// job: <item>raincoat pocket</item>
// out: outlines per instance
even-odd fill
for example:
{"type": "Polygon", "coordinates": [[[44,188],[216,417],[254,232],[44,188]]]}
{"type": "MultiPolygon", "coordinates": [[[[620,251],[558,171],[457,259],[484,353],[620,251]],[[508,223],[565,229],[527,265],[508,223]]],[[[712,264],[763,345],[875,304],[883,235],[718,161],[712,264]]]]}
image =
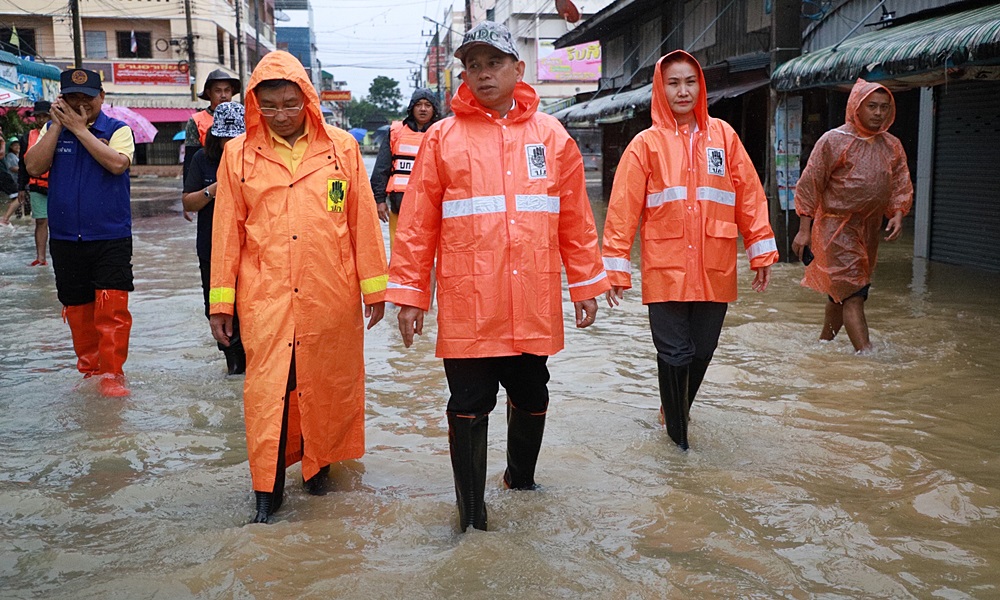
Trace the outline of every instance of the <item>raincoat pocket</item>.
{"type": "Polygon", "coordinates": [[[738,229],[736,223],[707,218],[705,229],[704,265],[708,269],[722,271],[729,271],[735,269],[736,253],[736,241],[738,237],[738,229]]]}
{"type": "Polygon", "coordinates": [[[538,249],[534,251],[535,257],[535,266],[537,273],[537,310],[539,315],[547,316],[553,313],[558,314],[561,310],[561,276],[562,264],[558,249],[538,249]]]}
{"type": "Polygon", "coordinates": [[[683,219],[668,219],[649,222],[644,233],[642,252],[642,260],[644,265],[648,265],[654,269],[674,269],[686,267],[685,242],[684,236],[685,230],[685,223],[683,219]]]}
{"type": "Polygon", "coordinates": [[[475,327],[475,310],[474,277],[476,253],[472,251],[442,253],[438,263],[438,292],[439,312],[437,321],[442,335],[447,335],[454,339],[474,339],[476,334],[475,327]]]}

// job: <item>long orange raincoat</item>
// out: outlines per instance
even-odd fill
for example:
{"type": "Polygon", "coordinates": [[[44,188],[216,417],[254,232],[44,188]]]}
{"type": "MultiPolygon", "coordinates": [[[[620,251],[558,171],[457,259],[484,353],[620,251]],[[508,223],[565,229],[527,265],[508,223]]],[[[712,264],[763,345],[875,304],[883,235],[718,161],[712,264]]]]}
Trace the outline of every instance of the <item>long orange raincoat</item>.
{"type": "Polygon", "coordinates": [[[913,190],[902,143],[887,131],[895,118],[895,104],[891,93],[884,86],[859,79],[850,93],[844,125],[827,132],[819,139],[797,184],[795,195],[796,212],[801,216],[812,217],[811,247],[816,259],[806,267],[802,285],[825,293],[839,303],[870,283],[877,257],[883,217],[892,218],[898,210],[907,215],[912,205],[913,190]],[[868,131],[857,116],[859,108],[868,96],[877,91],[888,93],[892,102],[890,112],[878,131],[868,131]]]}
{"type": "Polygon", "coordinates": [[[652,95],[652,127],[639,133],[627,147],[616,172],[604,230],[603,257],[611,284],[631,289],[630,251],[641,219],[642,302],[693,301],[730,302],[737,298],[736,258],[738,233],[742,233],[751,268],[762,268],[778,261],[778,252],[769,221],[766,197],[751,160],[731,125],[708,115],[707,91],[702,70],[698,68],[700,90],[694,110],[698,127],[678,126],[666,98],[661,64],[678,50],[660,59],[655,68],[652,95]]]}
{"type": "Polygon", "coordinates": [[[551,116],[537,112],[538,96],[528,84],[518,83],[514,92],[515,107],[503,120],[477,102],[464,82],[451,101],[455,115],[431,126],[423,141],[405,193],[390,268],[388,301],[428,310],[431,296],[431,268],[437,255],[438,333],[436,355],[442,358],[479,358],[522,354],[553,355],[564,347],[561,295],[561,268],[565,264],[571,300],[575,302],[591,299],[610,289],[599,252],[596,228],[586,191],[583,162],[578,147],[559,122],[551,116]]]}
{"type": "Polygon", "coordinates": [[[210,313],[232,314],[234,301],[239,303],[242,335],[248,358],[244,394],[248,451],[254,490],[271,491],[274,484],[285,394],[294,347],[298,388],[290,396],[287,438],[286,466],[302,459],[302,476],[309,480],[323,465],[364,455],[364,329],[362,305],[384,301],[387,272],[385,251],[373,196],[357,143],[350,135],[323,122],[317,94],[298,60],[286,52],[268,53],[253,72],[246,97],[246,133],[226,144],[219,172],[213,235],[210,313]],[[308,147],[294,175],[273,149],[269,129],[261,117],[254,87],[269,78],[290,80],[299,85],[306,99],[308,147]]]}

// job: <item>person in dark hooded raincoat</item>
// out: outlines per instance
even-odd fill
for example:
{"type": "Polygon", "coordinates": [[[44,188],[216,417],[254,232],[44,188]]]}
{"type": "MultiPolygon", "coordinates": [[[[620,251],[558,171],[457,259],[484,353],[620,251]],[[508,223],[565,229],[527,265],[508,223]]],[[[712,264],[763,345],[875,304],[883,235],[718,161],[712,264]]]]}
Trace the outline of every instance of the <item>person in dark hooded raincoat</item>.
{"type": "Polygon", "coordinates": [[[887,132],[895,117],[894,97],[884,86],[859,79],[854,86],[848,101],[845,124],[827,132],[819,139],[797,184],[795,195],[795,207],[800,219],[800,228],[793,242],[793,250],[801,258],[809,256],[808,247],[815,258],[807,266],[802,284],[829,296],[820,340],[832,340],[843,325],[856,351],[863,352],[872,349],[864,309],[876,260],[883,217],[888,219],[885,241],[897,240],[902,230],[902,220],[912,206],[913,189],[903,148],[899,139],[887,132]]]}
{"type": "Polygon", "coordinates": [[[371,183],[380,219],[389,224],[390,249],[394,242],[396,228],[402,200],[424,134],[430,126],[442,118],[437,97],[432,90],[425,88],[418,88],[414,92],[407,108],[407,116],[401,121],[392,122],[388,136],[381,145],[371,177],[371,183]]]}
{"type": "Polygon", "coordinates": [[[226,144],[219,169],[212,238],[210,309],[213,336],[224,345],[230,341],[234,303],[239,303],[241,333],[247,357],[244,399],[248,455],[258,511],[252,522],[267,522],[282,502],[286,466],[302,461],[302,476],[309,494],[325,495],[330,463],[362,457],[364,450],[365,382],[363,305],[370,329],[383,315],[387,275],[385,252],[372,194],[357,142],[343,130],[323,123],[318,96],[299,60],[285,51],[273,51],[264,56],[250,78],[246,100],[246,133],[226,144]]]}

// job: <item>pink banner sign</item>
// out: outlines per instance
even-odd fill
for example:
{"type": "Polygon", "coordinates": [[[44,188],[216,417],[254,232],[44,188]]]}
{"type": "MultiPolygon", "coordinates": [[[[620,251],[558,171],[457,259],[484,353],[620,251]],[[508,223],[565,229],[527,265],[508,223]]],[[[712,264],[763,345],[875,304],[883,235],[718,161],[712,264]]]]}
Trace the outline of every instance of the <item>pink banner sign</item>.
{"type": "Polygon", "coordinates": [[[189,77],[186,71],[182,70],[178,63],[160,63],[116,62],[114,66],[114,83],[119,84],[160,85],[189,85],[189,77]]]}
{"type": "Polygon", "coordinates": [[[601,76],[601,48],[599,42],[593,42],[556,50],[551,41],[539,41],[538,81],[573,82],[597,82],[601,76]]]}

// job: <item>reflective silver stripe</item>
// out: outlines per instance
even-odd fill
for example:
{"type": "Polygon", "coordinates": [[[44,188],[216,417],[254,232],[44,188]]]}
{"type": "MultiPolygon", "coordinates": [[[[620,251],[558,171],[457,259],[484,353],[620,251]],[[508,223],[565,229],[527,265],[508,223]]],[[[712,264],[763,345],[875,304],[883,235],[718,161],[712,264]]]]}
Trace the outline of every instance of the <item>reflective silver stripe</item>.
{"type": "Polygon", "coordinates": [[[607,277],[607,273],[603,270],[599,275],[589,280],[577,283],[569,283],[567,287],[572,288],[589,285],[595,283],[604,279],[607,277]]]}
{"type": "Polygon", "coordinates": [[[503,196],[485,196],[466,199],[444,201],[442,204],[442,218],[448,218],[466,216],[476,214],[501,213],[506,211],[505,200],[503,196]]]}
{"type": "Polygon", "coordinates": [[[537,195],[515,195],[516,210],[526,212],[546,212],[559,214],[560,209],[560,198],[555,196],[537,195]]]}
{"type": "Polygon", "coordinates": [[[753,259],[769,252],[776,252],[777,248],[776,243],[774,238],[769,238],[757,242],[750,246],[746,251],[749,259],[753,259]]]}
{"type": "Polygon", "coordinates": [[[603,262],[605,269],[612,271],[619,271],[629,273],[631,273],[631,263],[629,259],[604,257],[603,262]]]}
{"type": "Polygon", "coordinates": [[[730,206],[735,206],[736,193],[712,187],[699,187],[697,190],[697,196],[698,200],[706,200],[730,206]]]}
{"type": "Polygon", "coordinates": [[[423,290],[410,286],[394,283],[390,281],[387,284],[387,289],[397,289],[408,290],[423,293],[423,290]]]}
{"type": "Polygon", "coordinates": [[[406,144],[401,144],[398,150],[399,150],[398,154],[403,155],[412,156],[416,156],[419,150],[419,146],[408,145],[406,144]]]}
{"type": "Polygon", "coordinates": [[[400,185],[405,187],[408,183],[409,178],[410,177],[397,174],[397,175],[393,176],[395,177],[395,182],[400,185]]]}
{"type": "Polygon", "coordinates": [[[686,187],[682,186],[667,188],[659,192],[646,196],[646,208],[654,208],[668,202],[680,200],[687,200],[686,187]]]}

